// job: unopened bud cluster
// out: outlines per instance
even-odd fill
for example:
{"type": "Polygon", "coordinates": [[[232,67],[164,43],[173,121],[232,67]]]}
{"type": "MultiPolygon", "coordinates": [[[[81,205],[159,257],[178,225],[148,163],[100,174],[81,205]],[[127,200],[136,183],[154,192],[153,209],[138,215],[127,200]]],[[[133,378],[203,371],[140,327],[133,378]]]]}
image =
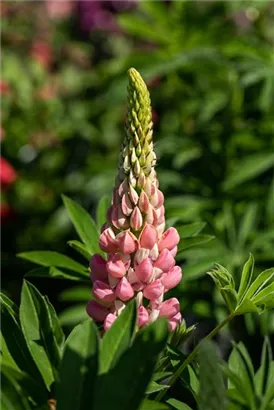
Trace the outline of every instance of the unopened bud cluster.
{"type": "Polygon", "coordinates": [[[104,322],[104,329],[108,330],[128,301],[135,297],[137,301],[138,309],[137,325],[141,327],[154,321],[159,317],[164,317],[168,318],[170,332],[174,330],[181,321],[180,307],[178,300],[174,298],[164,301],[164,293],[173,288],[181,281],[182,275],[181,267],[175,265],[175,258],[177,251],[177,245],[180,239],[177,230],[172,227],[165,230],[165,219],[164,196],[160,190],[155,170],[156,155],[153,149],[151,107],[149,93],[145,84],[139,73],[132,67],[128,72],[129,77],[127,118],[126,123],[126,135],[121,148],[118,173],[113,194],[112,203],[107,213],[107,221],[102,228],[99,243],[101,249],[107,253],[107,260],[98,254],[94,254],[90,262],[91,277],[93,284],[93,299],[88,303],[87,312],[95,321],[104,322]]]}

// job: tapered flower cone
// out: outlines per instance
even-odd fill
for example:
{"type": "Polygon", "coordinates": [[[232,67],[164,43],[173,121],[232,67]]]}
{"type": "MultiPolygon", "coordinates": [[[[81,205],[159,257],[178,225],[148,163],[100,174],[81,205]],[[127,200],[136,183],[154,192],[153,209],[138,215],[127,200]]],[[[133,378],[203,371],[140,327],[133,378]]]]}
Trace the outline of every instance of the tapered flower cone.
{"type": "Polygon", "coordinates": [[[138,327],[143,326],[155,320],[160,316],[166,316],[169,320],[171,332],[175,329],[181,318],[179,303],[175,298],[171,299],[174,309],[165,309],[167,301],[163,302],[164,293],[178,284],[182,276],[181,268],[175,265],[175,258],[179,236],[175,228],[169,228],[165,233],[165,221],[164,194],[160,191],[155,169],[156,157],[153,147],[152,113],[149,93],[146,85],[139,73],[132,67],[128,72],[129,81],[128,88],[128,102],[124,141],[121,148],[117,175],[113,192],[112,204],[107,213],[107,221],[102,228],[99,244],[102,250],[108,254],[107,261],[103,260],[99,255],[94,255],[90,263],[93,286],[93,295],[98,303],[87,309],[90,316],[95,320],[104,316],[104,323],[105,331],[109,328],[129,300],[136,296],[138,307],[138,327]]]}

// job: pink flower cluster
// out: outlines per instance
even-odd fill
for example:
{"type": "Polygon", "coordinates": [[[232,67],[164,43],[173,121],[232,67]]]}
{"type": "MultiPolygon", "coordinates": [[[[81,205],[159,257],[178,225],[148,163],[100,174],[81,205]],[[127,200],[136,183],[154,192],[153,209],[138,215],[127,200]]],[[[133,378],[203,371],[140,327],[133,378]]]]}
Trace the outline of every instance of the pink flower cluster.
{"type": "Polygon", "coordinates": [[[93,285],[93,299],[88,303],[87,312],[95,321],[104,322],[104,329],[107,331],[130,299],[136,298],[138,309],[137,326],[141,327],[153,322],[159,317],[167,317],[170,331],[174,331],[176,327],[181,321],[180,306],[178,300],[174,298],[164,301],[164,293],[173,288],[181,281],[182,275],[181,267],[175,265],[175,258],[180,237],[176,229],[171,227],[165,231],[165,219],[164,196],[159,189],[159,183],[155,171],[156,155],[153,149],[152,132],[152,117],[149,92],[141,76],[135,69],[131,68],[128,72],[129,77],[128,92],[128,105],[126,125],[126,135],[120,151],[118,172],[113,193],[112,203],[107,213],[107,222],[102,228],[99,243],[101,250],[107,254],[106,260],[100,254],[94,254],[90,262],[91,278],[93,285]]]}
{"type": "MultiPolygon", "coordinates": [[[[102,232],[99,241],[100,248],[109,255],[106,261],[100,254],[93,255],[90,264],[94,300],[88,302],[87,313],[96,321],[104,321],[104,329],[108,330],[128,301],[136,296],[138,308],[138,316],[137,325],[141,327],[155,320],[159,317],[168,317],[169,331],[174,331],[177,325],[181,320],[180,306],[178,300],[174,298],[163,301],[164,293],[173,288],[181,281],[182,275],[181,267],[175,265],[175,256],[177,252],[177,245],[180,239],[177,231],[173,226],[162,233],[165,224],[164,219],[163,194],[152,184],[155,188],[150,187],[150,196],[147,189],[142,190],[140,196],[134,191],[125,189],[125,183],[120,188],[121,198],[121,205],[115,205],[115,199],[108,212],[109,222],[103,226],[102,232]],[[129,219],[130,228],[120,231],[125,225],[124,219],[129,219]],[[138,237],[131,230],[137,230],[144,224],[138,237]],[[130,205],[132,200],[136,203],[132,210],[130,205]],[[153,213],[153,223],[148,223],[151,219],[153,213]],[[123,215],[120,219],[118,215],[123,215]],[[126,199],[130,196],[131,200],[126,199]]],[[[114,191],[114,198],[118,193],[114,191]]]]}

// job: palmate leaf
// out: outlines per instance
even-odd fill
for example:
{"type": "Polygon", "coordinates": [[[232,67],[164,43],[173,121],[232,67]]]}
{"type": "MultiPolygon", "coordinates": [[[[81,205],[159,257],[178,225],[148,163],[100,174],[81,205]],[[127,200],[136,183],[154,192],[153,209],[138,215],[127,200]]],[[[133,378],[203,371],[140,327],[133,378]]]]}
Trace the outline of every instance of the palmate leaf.
{"type": "Polygon", "coordinates": [[[235,284],[232,276],[222,265],[216,265],[215,269],[208,272],[215,282],[231,314],[238,315],[250,312],[260,313],[265,309],[272,309],[274,306],[274,268],[267,269],[258,275],[254,281],[253,279],[254,259],[252,255],[250,255],[248,260],[244,266],[238,291],[235,288],[235,284]]]}

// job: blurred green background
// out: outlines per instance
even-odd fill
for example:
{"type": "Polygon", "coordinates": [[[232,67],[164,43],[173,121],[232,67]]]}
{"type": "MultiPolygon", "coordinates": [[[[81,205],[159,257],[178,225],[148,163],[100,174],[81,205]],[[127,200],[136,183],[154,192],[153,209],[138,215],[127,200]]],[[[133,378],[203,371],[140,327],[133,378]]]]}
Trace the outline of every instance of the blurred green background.
{"type": "MultiPolygon", "coordinates": [[[[216,262],[224,264],[238,282],[241,267],[251,251],[255,258],[257,271],[272,267],[274,259],[274,33],[273,25],[274,5],[272,1],[70,1],[49,0],[34,2],[19,2],[7,1],[1,3],[2,24],[1,137],[1,157],[2,289],[18,302],[24,273],[34,266],[14,256],[21,251],[50,249],[65,253],[77,259],[77,255],[66,243],[76,237],[61,201],[61,193],[66,194],[81,204],[93,215],[102,196],[111,194],[117,167],[119,149],[124,135],[123,130],[126,106],[127,69],[133,65],[142,75],[150,88],[153,110],[155,148],[158,155],[157,168],[161,189],[165,194],[167,216],[185,223],[206,222],[201,234],[197,234],[194,247],[189,246],[178,258],[184,269],[184,279],[174,294],[180,298],[183,313],[190,323],[201,322],[210,326],[223,315],[222,305],[206,272],[216,262]]],[[[82,313],[90,288],[81,288],[70,297],[71,283],[49,279],[33,279],[34,284],[51,299],[59,312],[81,302],[82,313]]],[[[273,314],[265,314],[259,319],[250,315],[232,329],[234,337],[254,343],[254,339],[274,332],[273,314]]],[[[79,321],[79,312],[75,312],[74,322],[79,321]]]]}

